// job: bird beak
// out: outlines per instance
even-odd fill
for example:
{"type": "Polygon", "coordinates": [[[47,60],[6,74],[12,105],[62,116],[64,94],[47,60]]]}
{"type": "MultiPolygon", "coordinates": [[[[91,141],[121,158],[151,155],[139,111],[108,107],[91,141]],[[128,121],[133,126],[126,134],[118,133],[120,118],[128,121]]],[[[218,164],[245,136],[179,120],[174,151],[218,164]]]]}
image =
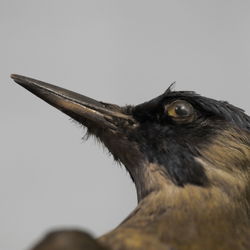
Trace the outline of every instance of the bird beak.
{"type": "Polygon", "coordinates": [[[14,81],[34,94],[53,106],[60,110],[64,113],[68,115],[75,120],[81,123],[89,128],[113,129],[117,129],[116,121],[124,120],[129,122],[133,121],[132,117],[128,115],[123,112],[122,108],[116,105],[108,104],[101,102],[95,100],[80,94],[73,92],[57,86],[34,79],[19,75],[13,74],[12,73],[11,77],[14,81]]]}

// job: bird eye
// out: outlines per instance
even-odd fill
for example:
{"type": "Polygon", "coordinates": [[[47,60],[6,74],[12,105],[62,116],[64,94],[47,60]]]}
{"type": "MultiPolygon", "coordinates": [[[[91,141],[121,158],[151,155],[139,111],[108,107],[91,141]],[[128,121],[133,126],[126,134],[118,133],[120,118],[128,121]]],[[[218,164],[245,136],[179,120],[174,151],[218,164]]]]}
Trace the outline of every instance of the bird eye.
{"type": "Polygon", "coordinates": [[[165,106],[165,111],[169,117],[170,117],[177,122],[191,122],[193,121],[195,116],[195,112],[193,107],[191,104],[184,100],[177,100],[165,106]]]}

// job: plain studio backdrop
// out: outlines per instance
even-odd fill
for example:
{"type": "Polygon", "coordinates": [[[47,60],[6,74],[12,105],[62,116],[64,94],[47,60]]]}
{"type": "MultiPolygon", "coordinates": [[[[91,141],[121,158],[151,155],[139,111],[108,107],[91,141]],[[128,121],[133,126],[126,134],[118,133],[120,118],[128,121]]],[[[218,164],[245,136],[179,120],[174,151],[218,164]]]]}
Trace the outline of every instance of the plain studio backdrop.
{"type": "Polygon", "coordinates": [[[136,206],[135,188],[124,168],[115,163],[93,139],[84,142],[80,139],[84,134],[83,129],[72,122],[69,118],[16,84],[8,77],[12,73],[21,74],[49,82],[100,100],[121,105],[141,103],[162,93],[172,82],[176,80],[175,90],[193,90],[205,96],[227,101],[244,109],[249,113],[250,67],[250,1],[211,0],[207,1],[195,0],[184,1],[110,0],[69,1],[63,0],[43,0],[39,1],[27,0],[0,0],[0,106],[1,114],[0,145],[1,149],[0,166],[0,250],[26,249],[50,229],[66,227],[77,227],[88,231],[98,236],[117,226],[136,206]]]}

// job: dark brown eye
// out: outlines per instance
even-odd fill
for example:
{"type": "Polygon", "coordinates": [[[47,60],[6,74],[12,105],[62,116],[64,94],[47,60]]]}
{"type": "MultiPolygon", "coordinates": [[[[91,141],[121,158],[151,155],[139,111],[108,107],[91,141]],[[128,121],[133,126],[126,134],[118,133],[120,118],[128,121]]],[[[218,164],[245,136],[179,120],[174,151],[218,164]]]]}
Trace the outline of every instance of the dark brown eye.
{"type": "Polygon", "coordinates": [[[193,121],[195,116],[195,112],[193,107],[191,104],[184,100],[177,100],[165,106],[165,110],[168,116],[169,116],[174,120],[178,122],[189,122],[193,121]]]}

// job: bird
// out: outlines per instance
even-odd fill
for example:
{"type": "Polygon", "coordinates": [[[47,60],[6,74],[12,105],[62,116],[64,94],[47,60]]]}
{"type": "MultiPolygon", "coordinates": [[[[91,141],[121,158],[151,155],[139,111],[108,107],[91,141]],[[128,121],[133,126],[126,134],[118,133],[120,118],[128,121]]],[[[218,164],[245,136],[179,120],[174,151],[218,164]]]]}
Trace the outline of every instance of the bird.
{"type": "Polygon", "coordinates": [[[96,100],[45,82],[19,75],[13,74],[12,78],[15,82],[56,108],[87,128],[87,133],[96,137],[110,152],[116,161],[124,165],[135,185],[138,203],[136,207],[116,228],[96,239],[91,236],[86,236],[84,232],[58,230],[47,235],[33,250],[93,249],[126,250],[242,250],[250,249],[250,117],[241,109],[225,101],[216,100],[200,95],[193,91],[175,91],[172,84],[164,93],[148,101],[135,105],[120,106],[96,100]],[[84,247],[80,240],[94,243],[95,247],[84,247]],[[58,239],[64,239],[68,247],[64,247],[62,241],[58,247],[58,239]],[[79,241],[79,248],[75,247],[79,241]]]}

